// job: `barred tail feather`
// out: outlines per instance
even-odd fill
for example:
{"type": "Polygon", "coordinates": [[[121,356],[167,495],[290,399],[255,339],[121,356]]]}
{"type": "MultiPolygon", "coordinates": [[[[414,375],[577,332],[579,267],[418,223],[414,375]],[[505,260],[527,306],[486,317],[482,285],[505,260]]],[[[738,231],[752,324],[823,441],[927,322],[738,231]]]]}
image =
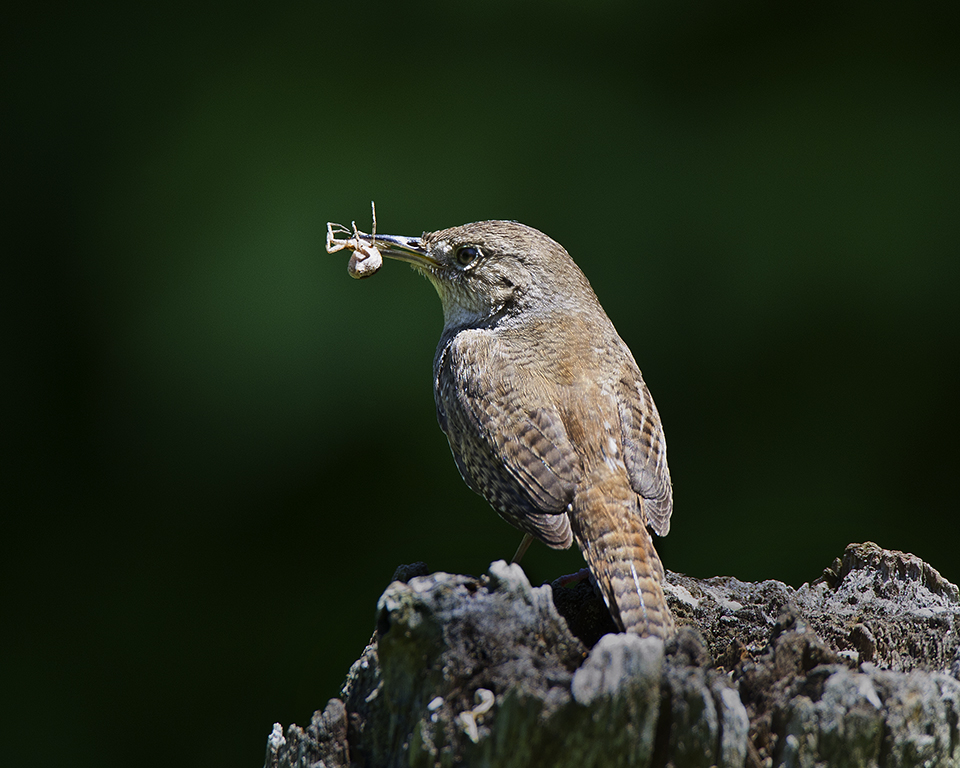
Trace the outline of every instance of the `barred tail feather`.
{"type": "Polygon", "coordinates": [[[662,590],[663,567],[639,509],[637,497],[628,484],[615,477],[609,477],[577,490],[571,510],[573,532],[591,572],[599,585],[606,603],[617,624],[623,631],[644,636],[655,636],[666,639],[674,634],[675,624],[662,590]]]}

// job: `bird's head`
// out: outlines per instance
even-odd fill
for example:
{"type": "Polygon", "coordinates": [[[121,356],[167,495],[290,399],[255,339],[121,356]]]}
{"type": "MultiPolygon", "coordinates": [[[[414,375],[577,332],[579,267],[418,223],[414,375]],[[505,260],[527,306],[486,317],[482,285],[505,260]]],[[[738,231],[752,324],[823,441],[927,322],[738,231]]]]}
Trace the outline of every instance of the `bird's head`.
{"type": "MultiPolygon", "coordinates": [[[[376,235],[375,245],[384,257],[407,262],[431,281],[441,298],[446,328],[477,326],[510,315],[518,315],[530,310],[563,312],[566,307],[585,300],[594,303],[596,299],[588,281],[561,245],[537,230],[515,222],[494,220],[467,224],[414,237],[376,235]]],[[[373,236],[361,235],[363,239],[373,242],[373,236]]]]}

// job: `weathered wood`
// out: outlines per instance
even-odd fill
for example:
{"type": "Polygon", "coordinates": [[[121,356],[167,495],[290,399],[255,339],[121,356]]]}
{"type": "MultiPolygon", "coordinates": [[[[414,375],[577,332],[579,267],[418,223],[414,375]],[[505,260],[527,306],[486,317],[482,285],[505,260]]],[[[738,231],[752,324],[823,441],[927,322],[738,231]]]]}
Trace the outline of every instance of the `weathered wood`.
{"type": "Polygon", "coordinates": [[[665,592],[681,629],[672,641],[604,633],[610,622],[588,581],[532,587],[519,567],[496,561],[483,578],[428,572],[420,565],[402,567],[379,601],[379,623],[369,645],[348,673],[340,698],[330,700],[306,728],[276,726],[268,742],[266,768],[432,766],[675,766],[960,766],[960,596],[956,587],[916,557],[866,544],[852,545],[818,580],[794,590],[778,581],[747,583],[731,578],[694,579],[668,572],[665,592]]]}

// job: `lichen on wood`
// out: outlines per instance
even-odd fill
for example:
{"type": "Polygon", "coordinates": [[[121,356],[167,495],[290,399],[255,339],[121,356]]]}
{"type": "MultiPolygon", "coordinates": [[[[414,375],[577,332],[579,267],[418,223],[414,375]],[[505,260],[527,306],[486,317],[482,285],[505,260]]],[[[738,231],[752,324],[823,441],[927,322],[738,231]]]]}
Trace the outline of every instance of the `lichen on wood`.
{"type": "Polygon", "coordinates": [[[307,728],[276,726],[268,741],[266,768],[306,768],[418,766],[674,766],[960,766],[960,593],[920,558],[867,544],[853,544],[817,579],[796,589],[773,580],[753,584],[726,577],[701,580],[667,572],[665,591],[680,630],[670,642],[609,632],[609,618],[588,581],[532,587],[519,567],[498,561],[481,578],[429,572],[422,564],[402,567],[379,600],[377,630],[348,675],[340,695],[315,714],[307,728]]]}

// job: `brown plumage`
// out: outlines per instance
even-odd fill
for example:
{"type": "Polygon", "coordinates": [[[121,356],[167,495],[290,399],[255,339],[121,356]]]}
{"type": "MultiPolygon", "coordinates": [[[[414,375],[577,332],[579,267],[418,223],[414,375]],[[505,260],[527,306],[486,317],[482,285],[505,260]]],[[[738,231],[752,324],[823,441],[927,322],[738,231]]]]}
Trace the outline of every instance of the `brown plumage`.
{"type": "Polygon", "coordinates": [[[663,569],[646,526],[666,536],[672,510],[672,492],[661,421],[634,358],[615,330],[582,272],[559,244],[535,229],[514,222],[484,221],[410,238],[377,235],[376,245],[386,257],[407,261],[429,278],[442,300],[445,324],[434,361],[435,395],[438,418],[464,480],[514,526],[554,548],[567,548],[576,540],[617,624],[625,631],[668,638],[675,626],[661,589],[663,569]]]}

